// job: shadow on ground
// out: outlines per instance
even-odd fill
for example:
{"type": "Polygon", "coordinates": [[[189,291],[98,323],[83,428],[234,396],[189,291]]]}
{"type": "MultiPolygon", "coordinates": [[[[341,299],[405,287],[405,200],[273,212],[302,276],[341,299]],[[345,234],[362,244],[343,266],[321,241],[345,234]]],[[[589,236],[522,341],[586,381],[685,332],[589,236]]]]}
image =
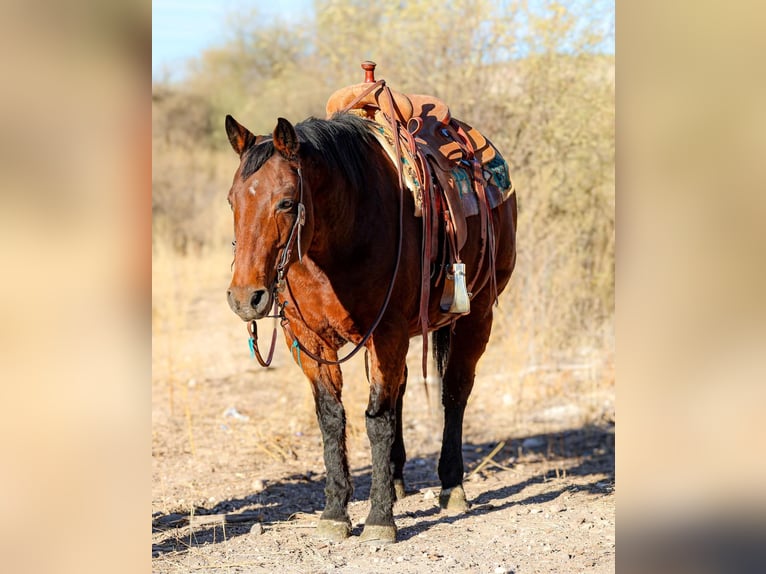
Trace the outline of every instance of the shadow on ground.
{"type": "MultiPolygon", "coordinates": [[[[612,491],[614,484],[614,424],[569,429],[561,432],[506,439],[504,446],[492,457],[492,461],[511,461],[498,466],[492,463],[482,465],[480,472],[484,477],[510,469],[518,460],[529,466],[541,463],[548,469],[506,486],[483,492],[471,501],[472,507],[466,514],[448,515],[435,507],[405,514],[420,519],[415,525],[399,529],[397,540],[406,540],[440,523],[456,523],[470,516],[483,515],[515,506],[545,503],[574,488],[602,496],[612,491]],[[589,484],[573,486],[567,481],[561,481],[561,487],[519,500],[517,496],[532,484],[555,481],[565,472],[569,477],[599,475],[599,479],[589,484]]],[[[153,543],[153,557],[173,552],[183,552],[193,547],[216,543],[249,533],[256,523],[269,524],[287,522],[307,514],[317,517],[324,504],[324,475],[315,477],[310,474],[290,475],[269,484],[261,492],[242,498],[223,501],[212,508],[196,508],[193,513],[153,514],[152,528],[158,542],[153,543]]],[[[408,490],[433,487],[438,490],[439,484],[436,468],[438,452],[428,456],[409,460],[404,468],[408,490]]],[[[465,443],[463,450],[466,473],[472,473],[501,441],[477,444],[465,443]]],[[[369,494],[372,470],[368,466],[353,470],[354,495],[352,500],[366,500],[369,494]]]]}

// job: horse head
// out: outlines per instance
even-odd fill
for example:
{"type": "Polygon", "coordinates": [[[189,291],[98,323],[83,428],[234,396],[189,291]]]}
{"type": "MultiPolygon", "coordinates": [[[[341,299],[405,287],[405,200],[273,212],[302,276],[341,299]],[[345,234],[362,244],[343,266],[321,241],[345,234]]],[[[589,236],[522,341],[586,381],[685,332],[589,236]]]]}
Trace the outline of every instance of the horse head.
{"type": "Polygon", "coordinates": [[[301,172],[300,145],[295,129],[289,121],[280,118],[271,136],[256,136],[227,114],[225,125],[230,144],[241,159],[227,198],[234,214],[235,250],[232,281],[227,292],[228,302],[233,311],[245,321],[260,319],[267,315],[274,302],[276,291],[290,265],[306,250],[311,239],[311,227],[306,225],[306,210],[312,205],[301,172]]]}

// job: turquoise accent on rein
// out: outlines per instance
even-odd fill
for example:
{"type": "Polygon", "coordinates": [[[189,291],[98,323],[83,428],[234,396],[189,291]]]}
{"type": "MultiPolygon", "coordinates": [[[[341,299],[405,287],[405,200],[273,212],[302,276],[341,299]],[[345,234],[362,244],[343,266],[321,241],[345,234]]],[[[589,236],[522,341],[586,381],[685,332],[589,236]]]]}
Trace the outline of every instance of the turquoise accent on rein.
{"type": "Polygon", "coordinates": [[[297,339],[294,339],[292,344],[291,347],[296,349],[297,353],[297,362],[300,368],[302,369],[301,356],[300,348],[297,339]]]}

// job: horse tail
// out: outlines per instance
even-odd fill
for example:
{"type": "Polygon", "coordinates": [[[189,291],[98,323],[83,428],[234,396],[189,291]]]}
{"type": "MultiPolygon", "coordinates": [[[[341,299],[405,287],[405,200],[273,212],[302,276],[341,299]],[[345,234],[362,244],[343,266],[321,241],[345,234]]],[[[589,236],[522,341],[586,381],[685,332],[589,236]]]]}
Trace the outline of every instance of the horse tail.
{"type": "Polygon", "coordinates": [[[433,350],[433,355],[440,377],[443,377],[450,354],[452,325],[448,325],[433,332],[432,340],[433,350]]]}

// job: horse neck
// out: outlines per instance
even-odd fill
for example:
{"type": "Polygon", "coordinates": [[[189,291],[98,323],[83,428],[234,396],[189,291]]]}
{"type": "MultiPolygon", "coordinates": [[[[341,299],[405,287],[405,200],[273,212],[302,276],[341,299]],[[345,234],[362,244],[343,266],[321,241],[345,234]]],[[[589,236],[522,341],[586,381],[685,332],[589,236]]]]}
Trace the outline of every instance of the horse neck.
{"type": "Polygon", "coordinates": [[[370,185],[364,189],[355,189],[342,174],[325,171],[321,177],[317,178],[317,186],[311,190],[314,222],[314,238],[310,252],[313,260],[323,266],[346,265],[351,257],[356,253],[367,251],[370,255],[374,255],[380,244],[381,235],[385,235],[386,229],[383,219],[379,217],[384,198],[382,170],[377,157],[370,157],[369,179],[370,185]]]}

